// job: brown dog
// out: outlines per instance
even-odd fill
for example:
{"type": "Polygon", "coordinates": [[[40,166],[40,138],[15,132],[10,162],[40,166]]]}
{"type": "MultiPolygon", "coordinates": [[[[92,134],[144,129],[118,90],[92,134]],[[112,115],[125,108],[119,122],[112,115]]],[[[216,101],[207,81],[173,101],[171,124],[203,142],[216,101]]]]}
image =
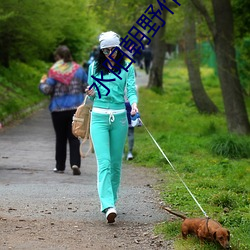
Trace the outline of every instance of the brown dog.
{"type": "Polygon", "coordinates": [[[215,241],[219,243],[224,249],[231,249],[230,245],[229,244],[230,237],[230,233],[227,229],[222,227],[222,226],[219,222],[212,220],[209,218],[188,218],[185,216],[181,214],[174,212],[171,210],[165,207],[162,208],[164,209],[170,213],[175,215],[183,219],[184,220],[181,227],[182,235],[184,239],[187,239],[187,235],[189,234],[193,234],[195,235],[202,241],[206,240],[211,241],[215,241]]]}

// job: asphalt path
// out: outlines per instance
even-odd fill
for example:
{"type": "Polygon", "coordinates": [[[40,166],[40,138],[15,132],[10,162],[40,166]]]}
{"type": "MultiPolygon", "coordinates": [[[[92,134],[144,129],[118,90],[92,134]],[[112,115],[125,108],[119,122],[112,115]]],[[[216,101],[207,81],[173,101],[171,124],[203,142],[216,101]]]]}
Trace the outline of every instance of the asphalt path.
{"type": "MultiPolygon", "coordinates": [[[[81,169],[82,174],[79,176],[73,176],[69,164],[69,157],[67,157],[67,166],[64,174],[57,174],[52,171],[55,166],[54,153],[55,155],[55,138],[50,115],[46,106],[40,109],[28,117],[0,130],[0,218],[19,217],[26,219],[37,220],[48,218],[58,221],[62,220],[73,221],[95,222],[99,225],[106,222],[104,216],[100,211],[100,207],[96,184],[96,175],[97,169],[95,155],[91,154],[86,158],[82,160],[81,169]]],[[[160,177],[156,170],[133,166],[124,160],[122,176],[122,180],[117,207],[118,213],[117,223],[125,223],[154,224],[167,220],[167,214],[160,208],[160,202],[158,192],[154,187],[160,182],[160,177]]],[[[147,80],[147,76],[140,72],[137,76],[137,82],[138,86],[143,86],[147,80]]]]}
{"type": "MultiPolygon", "coordinates": [[[[54,133],[49,113],[46,107],[12,127],[6,129],[0,133],[0,185],[1,209],[7,211],[11,208],[15,208],[17,203],[21,209],[22,215],[31,216],[38,216],[33,212],[37,209],[46,211],[48,204],[60,203],[60,208],[52,216],[62,217],[69,216],[73,219],[84,218],[86,220],[104,220],[103,216],[99,211],[99,200],[97,195],[96,180],[96,173],[97,169],[95,155],[91,154],[86,158],[82,160],[81,169],[82,173],[81,176],[73,176],[69,164],[68,159],[65,174],[57,174],[52,171],[55,166],[54,154],[55,142],[54,133]],[[66,209],[62,208],[72,202],[72,209],[77,208],[79,213],[61,214],[66,209]],[[28,210],[25,204],[31,204],[28,210]]],[[[123,171],[123,180],[120,192],[120,201],[118,207],[119,210],[126,211],[127,207],[134,207],[138,205],[137,212],[128,216],[122,213],[120,217],[127,220],[137,220],[142,222],[157,221],[162,219],[161,214],[153,213],[154,204],[150,201],[146,202],[148,192],[150,191],[153,184],[151,180],[146,178],[148,173],[147,168],[137,168],[124,164],[123,171]]]]}

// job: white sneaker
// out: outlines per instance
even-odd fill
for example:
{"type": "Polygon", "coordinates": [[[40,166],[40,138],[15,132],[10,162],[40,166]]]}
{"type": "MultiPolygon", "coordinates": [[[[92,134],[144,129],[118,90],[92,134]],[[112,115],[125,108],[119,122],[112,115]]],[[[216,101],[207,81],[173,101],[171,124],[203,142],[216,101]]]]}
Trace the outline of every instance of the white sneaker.
{"type": "Polygon", "coordinates": [[[116,215],[117,217],[117,213],[116,209],[111,207],[112,208],[108,208],[106,212],[106,216],[108,223],[114,223],[115,221],[116,215]]]}
{"type": "Polygon", "coordinates": [[[128,152],[127,156],[127,160],[132,160],[133,158],[133,154],[130,152],[128,152]]]}
{"type": "Polygon", "coordinates": [[[57,170],[57,168],[55,168],[52,170],[56,173],[64,173],[64,171],[62,170],[57,170]]]}

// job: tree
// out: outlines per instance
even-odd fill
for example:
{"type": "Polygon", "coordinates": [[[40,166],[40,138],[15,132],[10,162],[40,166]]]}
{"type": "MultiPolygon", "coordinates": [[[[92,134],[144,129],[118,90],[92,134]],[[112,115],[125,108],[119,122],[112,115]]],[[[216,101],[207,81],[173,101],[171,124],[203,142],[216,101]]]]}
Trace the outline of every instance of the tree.
{"type": "MultiPolygon", "coordinates": [[[[166,44],[165,39],[166,27],[161,27],[153,39],[152,52],[153,50],[153,59],[152,66],[150,72],[148,86],[149,88],[154,87],[161,89],[163,88],[163,70],[165,58],[166,50],[166,44]]],[[[166,21],[167,17],[170,13],[175,13],[170,8],[174,9],[180,5],[177,1],[169,2],[168,0],[168,6],[164,5],[161,1],[157,1],[160,8],[158,10],[163,14],[160,16],[162,20],[166,21]],[[168,8],[169,10],[166,9],[168,8]]],[[[156,27],[162,25],[162,21],[160,19],[156,19],[156,27]]],[[[157,10],[156,6],[154,10],[157,10]]],[[[165,0],[164,3],[166,2],[165,0]]]]}
{"type": "Polygon", "coordinates": [[[157,4],[151,5],[152,1],[148,0],[143,0],[139,2],[135,2],[132,0],[120,1],[122,0],[113,0],[109,1],[105,0],[95,0],[96,9],[95,9],[98,14],[99,20],[107,30],[113,30],[118,33],[123,37],[127,35],[127,33],[133,25],[137,27],[150,38],[151,42],[150,43],[154,55],[152,65],[150,72],[148,87],[155,87],[159,89],[163,89],[163,69],[165,57],[166,47],[165,34],[166,28],[165,21],[166,23],[167,13],[174,13],[174,9],[180,5],[177,0],[165,1],[167,0],[157,0],[157,4]],[[156,34],[152,38],[151,36],[153,33],[148,26],[144,30],[136,23],[139,17],[144,14],[151,20],[150,25],[154,25],[155,23],[154,30],[159,26],[160,27],[156,34]],[[153,6],[153,11],[157,12],[155,17],[153,14],[148,14],[152,12],[149,6],[153,6]]]}
{"type": "Polygon", "coordinates": [[[250,24],[250,13],[247,11],[245,11],[250,9],[250,1],[246,0],[232,0],[232,6],[233,10],[235,27],[235,31],[236,37],[241,39],[242,38],[248,35],[249,37],[250,33],[250,28],[249,30],[250,24]]]}
{"type": "Polygon", "coordinates": [[[234,25],[236,38],[237,58],[238,66],[240,77],[241,84],[244,89],[244,94],[250,96],[250,80],[249,82],[250,76],[250,48],[249,50],[250,42],[250,13],[245,10],[250,9],[250,1],[244,0],[233,0],[232,3],[233,12],[234,16],[234,25]]]}
{"type": "Polygon", "coordinates": [[[86,7],[89,1],[83,0],[71,2],[62,0],[52,1],[36,0],[34,9],[34,0],[19,1],[13,0],[0,0],[0,13],[2,14],[0,20],[0,63],[8,68],[10,60],[20,60],[26,62],[36,59],[40,59],[48,61],[52,53],[57,46],[64,43],[71,49],[74,59],[82,60],[84,48],[91,44],[95,35],[95,30],[91,27],[95,25],[95,19],[90,16],[88,11],[86,11],[86,7]]]}
{"type": "Polygon", "coordinates": [[[53,43],[57,34],[57,30],[52,30],[55,32],[52,36],[49,31],[47,20],[50,20],[44,18],[44,13],[50,16],[50,8],[44,3],[38,0],[36,3],[36,7],[34,10],[34,2],[30,0],[25,1],[3,0],[0,3],[0,8],[4,14],[8,15],[8,19],[0,20],[0,52],[4,55],[1,59],[1,64],[8,68],[10,59],[15,59],[23,61],[26,61],[33,57],[37,59],[38,51],[44,51],[45,45],[49,48],[53,43]]]}
{"type": "Polygon", "coordinates": [[[193,4],[200,12],[204,16],[213,38],[218,68],[218,73],[221,86],[224,105],[228,129],[231,132],[239,134],[250,134],[250,125],[244,100],[243,93],[238,74],[234,44],[233,15],[230,0],[212,0],[212,4],[214,15],[214,19],[210,16],[206,7],[200,0],[191,0],[193,4]]]}
{"type": "MultiPolygon", "coordinates": [[[[186,62],[188,70],[189,79],[191,90],[196,106],[200,113],[206,113],[210,114],[219,112],[216,106],[211,100],[207,94],[202,83],[200,72],[200,58],[199,54],[197,50],[196,37],[196,30],[195,19],[194,15],[191,16],[186,14],[184,31],[185,47],[186,62]]],[[[186,13],[194,13],[192,6],[188,2],[185,6],[186,13]]]]}
{"type": "MultiPolygon", "coordinates": [[[[163,39],[165,35],[165,26],[164,28],[160,28],[160,29],[155,36],[153,40],[152,45],[153,57],[152,66],[150,70],[149,81],[147,87],[150,88],[155,87],[159,89],[163,89],[163,70],[165,58],[166,50],[166,43],[164,39],[163,39]]],[[[163,11],[161,18],[165,21],[167,16],[167,11],[163,11]]],[[[159,20],[158,18],[156,22],[159,27],[161,25],[159,20]]]]}
{"type": "Polygon", "coordinates": [[[93,8],[97,18],[99,25],[99,29],[100,33],[106,31],[111,30],[117,33],[121,36],[126,36],[128,32],[135,23],[138,18],[142,15],[151,1],[152,0],[143,0],[136,2],[133,0],[95,0],[88,6],[93,8]]]}

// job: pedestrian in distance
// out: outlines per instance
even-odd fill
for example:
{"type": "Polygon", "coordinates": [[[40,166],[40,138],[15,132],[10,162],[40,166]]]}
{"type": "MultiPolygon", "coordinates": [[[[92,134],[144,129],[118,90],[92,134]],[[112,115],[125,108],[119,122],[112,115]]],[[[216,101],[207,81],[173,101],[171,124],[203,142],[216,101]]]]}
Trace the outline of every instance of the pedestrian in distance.
{"type": "Polygon", "coordinates": [[[133,154],[134,142],[134,127],[132,127],[131,122],[131,106],[129,102],[127,100],[125,103],[126,107],[128,123],[128,131],[127,135],[128,145],[128,150],[126,159],[128,160],[132,160],[134,158],[133,154]]]}
{"type": "Polygon", "coordinates": [[[141,69],[143,69],[143,61],[142,63],[143,57],[143,50],[140,48],[138,53],[135,54],[133,58],[135,61],[137,66],[141,69]]]}
{"type": "Polygon", "coordinates": [[[69,151],[70,165],[73,171],[73,175],[80,175],[81,173],[80,169],[81,163],[81,159],[79,150],[80,142],[72,133],[72,118],[78,106],[82,104],[84,99],[84,92],[87,85],[87,77],[86,73],[80,65],[73,61],[70,50],[67,46],[62,45],[57,48],[54,55],[56,61],[49,70],[48,74],[42,78],[38,87],[43,94],[51,96],[49,107],[51,113],[52,121],[56,137],[55,154],[56,165],[53,171],[56,173],[64,173],[66,166],[67,146],[67,142],[69,142],[69,151]]]}
{"type": "MultiPolygon", "coordinates": [[[[126,160],[133,160],[134,156],[133,157],[134,139],[134,128],[131,124],[131,106],[126,96],[126,91],[125,94],[125,103],[127,115],[128,123],[128,131],[127,136],[128,146],[128,150],[126,158],[126,160]]],[[[132,53],[127,50],[125,50],[125,52],[130,58],[134,58],[133,57],[132,53]]],[[[136,70],[134,67],[135,75],[136,77],[136,70]]],[[[124,157],[125,155],[125,148],[124,150],[124,157]]],[[[136,86],[136,91],[137,89],[137,84],[136,86]]],[[[138,91],[137,93],[137,98],[138,96],[138,91]]]]}
{"type": "Polygon", "coordinates": [[[147,75],[149,73],[150,65],[151,67],[151,62],[153,58],[152,52],[149,46],[147,45],[145,45],[145,48],[143,52],[144,61],[145,71],[147,75]]]}
{"type": "Polygon", "coordinates": [[[91,53],[90,51],[89,60],[89,64],[90,64],[95,60],[98,58],[100,48],[99,50],[99,46],[94,46],[92,49],[91,53]]]}
{"type": "MultiPolygon", "coordinates": [[[[125,104],[127,113],[128,127],[127,139],[128,143],[128,150],[126,160],[133,160],[134,156],[133,157],[134,140],[134,133],[135,127],[132,126],[131,121],[131,106],[125,94],[125,104]]],[[[137,92],[137,99],[138,97],[138,90],[137,92]]],[[[136,86],[136,91],[137,89],[137,84],[136,86]]],[[[125,154],[125,149],[124,152],[125,154]]]]}
{"type": "Polygon", "coordinates": [[[95,46],[91,49],[93,50],[90,52],[89,58],[87,62],[87,68],[88,68],[90,64],[98,58],[99,52],[100,51],[99,46],[95,46]]]}
{"type": "Polygon", "coordinates": [[[91,87],[94,82],[93,88],[87,87],[86,92],[93,101],[93,107],[91,115],[91,120],[90,131],[97,162],[97,186],[101,207],[101,212],[105,213],[106,217],[108,223],[114,223],[117,215],[116,206],[121,177],[122,159],[128,128],[128,124],[125,105],[124,96],[126,90],[128,100],[131,106],[131,115],[135,115],[138,111],[137,104],[137,96],[135,84],[135,80],[134,65],[128,66],[128,72],[117,64],[117,60],[123,67],[127,64],[122,53],[118,48],[120,48],[120,36],[111,30],[100,34],[99,38],[100,46],[100,51],[98,59],[91,64],[89,68],[88,79],[88,83],[91,87]],[[97,78],[102,80],[106,84],[110,91],[108,95],[106,89],[100,84],[94,81],[92,75],[97,78]],[[119,73],[121,79],[111,72],[119,73]],[[101,98],[96,94],[99,90],[101,98]]]}

